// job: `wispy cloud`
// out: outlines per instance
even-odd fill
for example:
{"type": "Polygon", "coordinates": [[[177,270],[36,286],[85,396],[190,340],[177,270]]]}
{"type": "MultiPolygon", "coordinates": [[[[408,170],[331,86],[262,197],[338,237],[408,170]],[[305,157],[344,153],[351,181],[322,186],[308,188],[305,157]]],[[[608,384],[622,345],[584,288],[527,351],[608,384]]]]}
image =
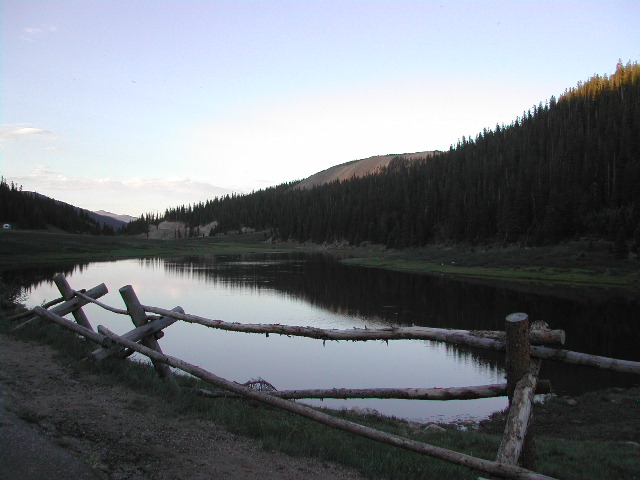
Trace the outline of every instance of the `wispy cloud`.
{"type": "Polygon", "coordinates": [[[38,140],[45,139],[50,140],[54,139],[53,134],[51,131],[41,128],[34,127],[29,124],[3,124],[0,128],[0,141],[31,140],[38,140]]]}
{"type": "Polygon", "coordinates": [[[144,212],[163,212],[166,208],[203,201],[231,193],[231,190],[221,188],[205,182],[196,181],[186,177],[176,178],[134,177],[123,179],[99,178],[70,175],[57,171],[48,165],[40,164],[28,174],[8,179],[20,185],[26,190],[35,191],[80,207],[95,210],[102,209],[118,213],[124,213],[136,216],[144,212]]]}
{"type": "Polygon", "coordinates": [[[43,28],[37,27],[27,27],[23,29],[23,33],[20,39],[30,42],[35,42],[43,38],[47,35],[55,33],[57,30],[56,26],[51,25],[43,28]]]}

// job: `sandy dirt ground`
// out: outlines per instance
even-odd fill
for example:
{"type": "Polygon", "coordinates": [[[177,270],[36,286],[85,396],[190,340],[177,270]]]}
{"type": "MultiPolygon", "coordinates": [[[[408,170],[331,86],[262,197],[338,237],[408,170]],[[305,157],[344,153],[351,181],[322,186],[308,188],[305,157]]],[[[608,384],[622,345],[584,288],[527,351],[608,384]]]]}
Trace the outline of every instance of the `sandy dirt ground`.
{"type": "MultiPolygon", "coordinates": [[[[17,341],[10,337],[0,336],[0,399],[6,410],[5,417],[19,420],[0,422],[0,435],[10,432],[10,428],[30,429],[29,435],[33,434],[65,455],[71,455],[89,465],[97,478],[110,480],[253,479],[293,480],[298,479],[325,480],[364,479],[357,473],[319,460],[294,458],[283,454],[265,451],[256,441],[240,437],[213,423],[171,416],[159,400],[136,393],[123,386],[107,387],[95,383],[91,374],[77,374],[53,361],[53,350],[47,346],[17,341]]],[[[6,440],[0,453],[0,462],[10,462],[20,452],[6,440]]],[[[51,452],[40,455],[34,455],[44,463],[51,452]]],[[[9,473],[0,474],[0,479],[10,479],[9,473]]],[[[30,478],[25,474],[14,478],[30,478]]]]}

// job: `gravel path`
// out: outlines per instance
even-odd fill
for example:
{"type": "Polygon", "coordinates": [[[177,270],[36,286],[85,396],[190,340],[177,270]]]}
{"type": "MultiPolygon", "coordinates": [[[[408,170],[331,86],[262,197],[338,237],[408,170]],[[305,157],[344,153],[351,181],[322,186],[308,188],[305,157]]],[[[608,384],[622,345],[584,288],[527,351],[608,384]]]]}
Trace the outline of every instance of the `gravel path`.
{"type": "Polygon", "coordinates": [[[53,350],[47,346],[17,341],[10,337],[0,336],[0,399],[5,408],[0,410],[0,480],[21,480],[58,478],[121,480],[197,480],[201,479],[284,480],[304,479],[317,480],[363,480],[361,475],[338,466],[313,459],[302,459],[263,450],[256,441],[237,436],[210,422],[169,416],[159,400],[136,393],[122,386],[109,387],[98,385],[90,374],[73,374],[53,360],[53,350]]]}

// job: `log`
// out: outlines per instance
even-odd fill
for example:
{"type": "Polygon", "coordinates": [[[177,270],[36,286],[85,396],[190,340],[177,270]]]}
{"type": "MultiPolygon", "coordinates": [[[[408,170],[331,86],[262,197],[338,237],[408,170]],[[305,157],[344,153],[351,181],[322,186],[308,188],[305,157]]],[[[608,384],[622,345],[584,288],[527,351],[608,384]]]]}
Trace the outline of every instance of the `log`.
{"type": "Polygon", "coordinates": [[[536,358],[553,360],[578,365],[624,373],[640,374],[640,362],[617,359],[560,349],[538,346],[531,346],[531,355],[536,358]]]}
{"type": "MultiPolygon", "coordinates": [[[[79,307],[86,305],[90,301],[76,297],[67,301],[49,310],[56,315],[63,316],[68,314],[79,307]]],[[[104,283],[103,283],[85,292],[85,295],[91,298],[99,298],[107,294],[108,290],[104,283]]],[[[29,325],[36,323],[41,317],[36,315],[30,319],[14,327],[12,331],[19,330],[29,325]]]]}
{"type": "Polygon", "coordinates": [[[104,327],[99,327],[105,336],[122,345],[138,352],[157,362],[161,362],[184,371],[218,387],[278,408],[297,414],[326,425],[356,434],[373,440],[444,460],[453,463],[502,477],[520,480],[553,480],[553,478],[519,467],[477,458],[443,448],[419,442],[384,432],[329,415],[306,406],[270,395],[244,386],[220,377],[199,367],[136,343],[125,340],[114,334],[104,327]]]}
{"type": "MultiPolygon", "coordinates": [[[[147,323],[147,316],[145,311],[138,299],[131,285],[127,285],[119,289],[119,291],[124,301],[130,316],[135,326],[140,327],[147,323]]],[[[160,378],[166,381],[174,391],[178,391],[179,388],[170,368],[166,364],[156,362],[152,360],[154,367],[160,378]]],[[[142,342],[143,345],[160,353],[163,353],[156,338],[147,336],[142,342]]],[[[168,311],[174,315],[180,314],[180,312],[168,311]]]]}
{"type": "Polygon", "coordinates": [[[507,316],[505,320],[506,346],[506,359],[505,366],[507,381],[507,394],[509,398],[509,405],[511,403],[516,384],[526,372],[529,366],[530,360],[529,335],[529,319],[527,314],[523,313],[515,313],[507,316]]]}
{"type": "MultiPolygon", "coordinates": [[[[59,274],[54,276],[53,280],[62,295],[65,300],[70,300],[75,297],[75,293],[68,283],[66,279],[63,274],[59,274]]],[[[89,329],[93,330],[93,329],[86,315],[81,307],[79,307],[71,312],[77,323],[89,329]]]]}
{"type": "MultiPolygon", "coordinates": [[[[242,324],[210,319],[194,315],[172,313],[168,310],[152,306],[143,306],[146,311],[175,318],[192,323],[196,323],[212,328],[248,333],[271,334],[269,333],[291,336],[300,336],[325,340],[350,340],[357,341],[380,340],[413,339],[439,341],[504,352],[506,348],[505,342],[491,338],[487,338],[467,333],[475,331],[443,329],[423,327],[394,327],[379,329],[360,329],[342,330],[272,324],[242,324]]],[[[554,360],[626,373],[640,374],[640,362],[614,359],[540,346],[531,346],[531,355],[537,358],[554,360]]]]}
{"type": "Polygon", "coordinates": [[[39,317],[54,322],[83,336],[88,339],[105,347],[113,346],[113,342],[103,335],[67,319],[41,307],[35,307],[34,310],[39,317]]]}
{"type": "MultiPolygon", "coordinates": [[[[34,312],[33,308],[23,312],[19,314],[14,315],[6,318],[9,321],[15,321],[23,318],[30,317],[30,318],[34,316],[34,312]]],[[[42,305],[41,304],[42,308],[47,309],[64,301],[65,300],[62,296],[58,298],[53,300],[42,305]]]]}
{"type": "MultiPolygon", "coordinates": [[[[144,306],[145,311],[167,316],[171,316],[187,322],[200,324],[208,327],[237,332],[265,334],[275,334],[291,336],[300,336],[325,340],[350,340],[359,341],[408,339],[440,341],[499,351],[505,351],[504,332],[473,331],[424,327],[393,327],[377,329],[356,329],[344,330],[274,324],[244,324],[211,319],[189,314],[172,314],[169,310],[151,306],[144,306]]],[[[560,333],[551,335],[561,337],[560,333]]]]}
{"type": "MultiPolygon", "coordinates": [[[[506,344],[506,358],[505,367],[507,379],[507,391],[510,409],[513,405],[513,396],[517,385],[530,369],[531,358],[529,338],[529,319],[527,313],[515,313],[507,316],[505,320],[506,344]]],[[[530,431],[525,427],[518,452],[513,464],[517,464],[519,460],[523,466],[533,470],[536,466],[536,452],[535,441],[530,431]]],[[[529,426],[529,415],[525,426],[529,426]]]]}
{"type": "Polygon", "coordinates": [[[523,377],[517,383],[508,415],[505,429],[498,452],[496,459],[497,462],[516,465],[523,449],[525,438],[529,428],[531,417],[533,397],[536,392],[541,361],[535,358],[531,363],[530,367],[523,377]]]}
{"type": "MultiPolygon", "coordinates": [[[[161,318],[149,322],[126,333],[121,337],[128,340],[136,342],[152,335],[159,333],[164,329],[176,322],[178,319],[167,317],[159,317],[161,318]]],[[[108,348],[100,348],[90,353],[96,360],[103,360],[113,355],[123,352],[125,349],[119,345],[113,345],[108,348]]],[[[180,312],[184,312],[181,306],[177,306],[171,311],[180,312]]]]}
{"type": "MultiPolygon", "coordinates": [[[[361,389],[317,389],[270,391],[270,395],[286,399],[350,399],[354,398],[365,399],[369,398],[390,399],[425,400],[435,400],[439,401],[454,400],[466,400],[506,396],[507,388],[506,382],[501,384],[495,384],[476,386],[441,388],[383,388],[361,389]]],[[[225,391],[212,391],[201,389],[196,389],[197,395],[213,398],[220,398],[225,397],[238,398],[238,395],[225,391]]],[[[545,394],[551,391],[549,381],[540,381],[534,394],[545,394]]]]}

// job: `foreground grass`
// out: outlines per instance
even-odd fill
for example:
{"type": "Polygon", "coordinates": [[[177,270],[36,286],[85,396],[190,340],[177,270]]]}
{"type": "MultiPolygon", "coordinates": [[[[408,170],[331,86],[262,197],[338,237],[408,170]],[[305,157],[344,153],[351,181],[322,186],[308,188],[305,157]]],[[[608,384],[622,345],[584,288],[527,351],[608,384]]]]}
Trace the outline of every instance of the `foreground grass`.
{"type": "MultiPolygon", "coordinates": [[[[125,385],[166,405],[165,415],[209,420],[224,426],[230,431],[259,440],[266,449],[279,450],[294,456],[307,456],[338,463],[358,470],[370,477],[394,479],[476,479],[479,473],[441,461],[377,443],[354,435],[328,428],[287,412],[283,412],[252,401],[224,399],[207,399],[187,393],[175,395],[157,377],[152,367],[132,361],[112,360],[101,362],[83,361],[92,347],[69,332],[55,325],[44,325],[23,330],[16,336],[24,340],[34,340],[52,346],[57,352],[56,360],[78,373],[80,378],[86,373],[96,375],[104,385],[116,384],[125,385]]],[[[605,478],[627,480],[640,478],[640,448],[630,442],[568,439],[536,437],[540,458],[538,471],[555,478],[588,480],[605,478]]],[[[391,433],[487,459],[494,460],[500,441],[500,433],[490,434],[476,431],[464,432],[453,426],[444,425],[446,432],[430,433],[409,422],[377,415],[363,415],[348,411],[335,411],[329,413],[391,433]]],[[[212,388],[193,378],[181,375],[179,382],[183,387],[212,388]]],[[[0,333],[8,335],[11,324],[4,314],[0,314],[0,333]]],[[[2,304],[8,308],[9,301],[2,304]]]]}

